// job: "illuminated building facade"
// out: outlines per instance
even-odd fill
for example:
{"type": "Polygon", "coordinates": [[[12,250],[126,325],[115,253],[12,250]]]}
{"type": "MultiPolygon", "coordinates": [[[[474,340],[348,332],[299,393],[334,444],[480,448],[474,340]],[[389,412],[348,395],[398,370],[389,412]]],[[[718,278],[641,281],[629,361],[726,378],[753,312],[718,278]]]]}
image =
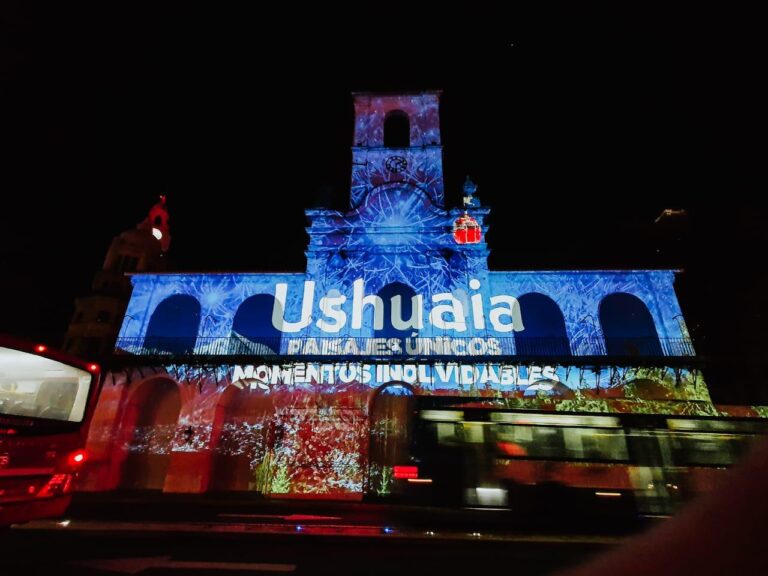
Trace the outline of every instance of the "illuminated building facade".
{"type": "Polygon", "coordinates": [[[84,489],[142,488],[178,492],[249,490],[265,494],[353,499],[390,493],[395,465],[409,465],[407,421],[420,400],[441,398],[453,402],[537,411],[613,414],[632,413],[719,415],[710,401],[674,290],[674,270],[580,270],[494,271],[488,269],[487,218],[491,209],[481,205],[468,179],[462,208],[445,207],[438,92],[396,95],[354,94],[355,118],[349,211],[307,209],[309,243],[305,273],[140,273],[130,276],[133,290],[117,341],[113,368],[105,381],[88,443],[92,458],[84,489]]]}

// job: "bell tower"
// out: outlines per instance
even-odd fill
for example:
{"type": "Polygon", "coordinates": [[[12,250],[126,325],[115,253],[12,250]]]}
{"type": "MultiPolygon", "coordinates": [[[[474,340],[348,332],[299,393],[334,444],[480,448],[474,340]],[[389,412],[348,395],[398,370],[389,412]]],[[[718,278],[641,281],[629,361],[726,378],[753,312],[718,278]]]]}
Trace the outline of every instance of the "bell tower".
{"type": "Polygon", "coordinates": [[[159,201],[149,209],[148,216],[134,228],[125,231],[114,238],[108,250],[101,270],[97,272],[92,283],[90,296],[76,299],[74,314],[66,333],[63,350],[92,359],[97,359],[112,352],[120,328],[131,291],[130,273],[165,271],[167,264],[166,253],[170,246],[171,238],[169,223],[170,219],[165,196],[160,196],[159,201]]]}
{"type": "Polygon", "coordinates": [[[323,208],[307,209],[309,244],[307,251],[307,275],[321,291],[338,290],[340,295],[352,300],[356,281],[362,280],[367,294],[389,294],[391,290],[410,290],[427,298],[431,295],[466,289],[470,278],[486,284],[488,249],[484,239],[487,228],[485,221],[490,209],[480,206],[474,183],[468,180],[464,187],[465,199],[463,208],[445,208],[444,185],[439,109],[440,92],[429,91],[403,94],[353,93],[355,116],[352,151],[350,208],[343,212],[323,208]]]}
{"type": "Polygon", "coordinates": [[[350,201],[352,210],[357,208],[369,193],[384,185],[396,183],[408,184],[422,190],[436,207],[444,208],[444,192],[439,114],[439,91],[391,95],[367,93],[353,93],[355,114],[350,201]]]}

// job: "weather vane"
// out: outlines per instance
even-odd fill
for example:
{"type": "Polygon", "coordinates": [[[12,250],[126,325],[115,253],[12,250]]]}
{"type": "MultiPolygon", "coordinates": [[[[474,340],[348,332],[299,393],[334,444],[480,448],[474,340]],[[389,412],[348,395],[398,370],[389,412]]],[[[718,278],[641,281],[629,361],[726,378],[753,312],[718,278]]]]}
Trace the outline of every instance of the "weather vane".
{"type": "Polygon", "coordinates": [[[463,186],[464,195],[463,199],[464,213],[454,222],[453,231],[454,240],[459,244],[475,244],[481,242],[482,232],[481,227],[475,219],[467,212],[471,208],[476,208],[480,206],[479,200],[475,197],[477,186],[468,176],[463,186]]]}
{"type": "Polygon", "coordinates": [[[480,206],[479,199],[475,198],[474,196],[477,190],[477,186],[468,175],[463,186],[464,197],[463,200],[463,204],[465,208],[476,208],[480,206]]]}

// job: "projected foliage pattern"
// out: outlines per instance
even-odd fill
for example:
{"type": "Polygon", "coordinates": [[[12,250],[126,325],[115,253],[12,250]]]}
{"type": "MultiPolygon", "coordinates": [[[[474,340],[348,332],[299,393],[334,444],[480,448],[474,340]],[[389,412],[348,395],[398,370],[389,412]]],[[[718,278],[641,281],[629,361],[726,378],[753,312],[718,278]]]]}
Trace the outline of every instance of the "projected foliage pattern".
{"type": "MultiPolygon", "coordinates": [[[[221,485],[222,489],[247,489],[267,493],[337,495],[360,493],[370,482],[370,490],[384,490],[389,471],[369,469],[368,448],[369,434],[387,424],[371,422],[370,403],[374,393],[384,383],[351,381],[289,383],[278,381],[255,386],[254,379],[232,383],[236,367],[223,365],[205,367],[190,365],[167,365],[162,367],[133,369],[109,376],[104,387],[106,401],[123,386],[130,389],[151,378],[165,377],[177,383],[185,406],[175,426],[141,426],[128,449],[134,453],[148,452],[156,455],[165,453],[194,455],[212,451],[218,459],[210,463],[216,475],[242,476],[237,484],[221,485]],[[214,416],[226,393],[230,396],[225,416],[217,425],[214,416]]],[[[487,383],[476,387],[447,382],[426,387],[416,382],[411,386],[415,393],[472,397],[471,402],[503,408],[611,413],[616,412],[704,415],[721,414],[710,401],[700,373],[684,369],[648,368],[607,369],[596,372],[575,367],[560,367],[555,372],[574,388],[552,385],[552,380],[541,380],[525,387],[487,383]]],[[[112,428],[96,421],[91,429],[91,441],[109,441],[112,428]]]]}

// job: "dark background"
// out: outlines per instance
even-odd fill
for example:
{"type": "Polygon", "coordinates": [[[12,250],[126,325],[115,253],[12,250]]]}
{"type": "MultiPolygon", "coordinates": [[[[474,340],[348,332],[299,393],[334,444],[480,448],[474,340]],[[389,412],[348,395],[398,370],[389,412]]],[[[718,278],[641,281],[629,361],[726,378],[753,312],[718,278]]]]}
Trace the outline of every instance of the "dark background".
{"type": "Polygon", "coordinates": [[[684,269],[677,290],[698,348],[710,361],[708,380],[717,401],[768,403],[763,345],[766,228],[764,221],[765,104],[763,47],[757,15],[747,11],[586,5],[483,9],[480,2],[419,8],[392,3],[329,13],[329,8],[254,6],[248,12],[183,4],[37,8],[13,1],[0,8],[0,78],[2,93],[0,184],[4,206],[0,212],[0,331],[60,344],[77,296],[86,295],[113,236],[141,221],[160,193],[169,195],[173,267],[188,270],[304,270],[304,209],[321,201],[342,210],[348,201],[353,90],[442,89],[442,130],[448,205],[458,205],[462,180],[469,173],[478,184],[481,201],[493,209],[488,238],[493,269],[674,267],[684,269]],[[684,208],[688,219],[653,224],[663,208],[684,208]]]}

